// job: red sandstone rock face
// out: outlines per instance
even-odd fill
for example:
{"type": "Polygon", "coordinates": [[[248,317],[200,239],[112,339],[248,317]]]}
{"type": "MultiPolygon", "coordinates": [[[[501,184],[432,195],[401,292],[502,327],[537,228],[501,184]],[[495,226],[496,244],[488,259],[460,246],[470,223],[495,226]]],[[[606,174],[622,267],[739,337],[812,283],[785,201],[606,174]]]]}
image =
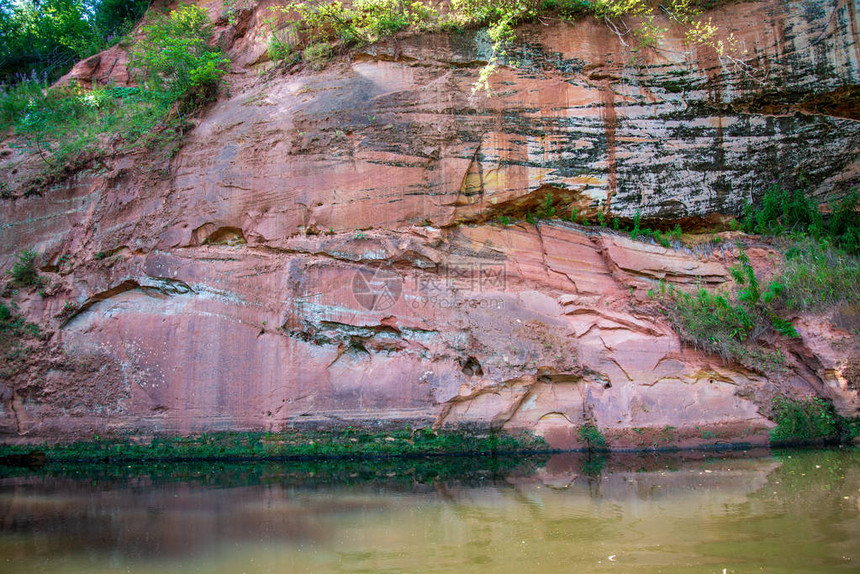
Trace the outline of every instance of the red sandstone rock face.
{"type": "MultiPolygon", "coordinates": [[[[281,428],[287,425],[422,421],[444,427],[481,423],[509,429],[535,429],[557,447],[577,445],[577,429],[587,417],[609,432],[633,428],[732,428],[727,438],[756,437],[769,425],[756,406],[781,389],[822,390],[838,400],[846,397],[837,385],[839,365],[830,365],[831,382],[795,372],[780,383],[681,347],[677,335],[642,303],[655,275],[682,286],[703,273],[714,284],[726,281],[725,263],[733,261],[731,250],[699,256],[633,241],[607,232],[589,231],[563,223],[503,227],[415,228],[400,231],[293,238],[280,250],[234,242],[136,254],[124,249],[105,261],[92,261],[75,275],[87,278],[71,285],[70,299],[84,301],[80,311],[57,332],[69,360],[104,361],[105,369],[91,373],[46,371],[43,380],[15,382],[49,396],[63,386],[68,394],[91,398],[93,390],[109,385],[112,391],[89,411],[19,400],[14,411],[21,434],[48,435],[61,431],[124,428],[179,432],[240,428],[281,428]],[[373,300],[355,282],[368,270],[373,300]]],[[[30,305],[47,305],[46,316],[58,312],[59,302],[32,300],[30,305]]],[[[620,443],[637,445],[636,436],[617,435],[620,443]]]]}
{"type": "Polygon", "coordinates": [[[128,54],[126,50],[117,45],[105,51],[81,61],[69,72],[58,81],[58,85],[65,85],[73,82],[87,88],[112,84],[122,86],[129,85],[130,81],[128,66],[128,54]]]}
{"type": "MultiPolygon", "coordinates": [[[[257,77],[255,69],[263,61],[262,10],[241,13],[237,30],[222,27],[233,59],[233,88],[203,116],[171,163],[159,166],[142,157],[116,158],[33,197],[3,202],[0,246],[5,269],[22,248],[39,249],[54,286],[49,297],[20,292],[15,299],[28,317],[50,327],[52,338],[22,373],[2,382],[0,424],[8,434],[33,437],[126,430],[185,432],[221,429],[279,429],[288,425],[422,422],[440,427],[477,424],[509,429],[533,429],[559,448],[579,445],[578,426],[594,420],[616,445],[653,446],[668,441],[701,442],[706,428],[720,439],[762,442],[770,423],[759,410],[776,393],[825,395],[845,414],[857,414],[857,347],[845,325],[827,326],[818,317],[797,320],[803,340],[787,350],[786,371],[765,376],[684,347],[645,294],[661,280],[680,287],[723,286],[737,255],[733,247],[668,249],[609,231],[556,221],[505,226],[491,221],[541,210],[549,193],[558,214],[606,212],[621,216],[701,217],[732,209],[787,165],[801,166],[825,194],[857,178],[857,123],[829,116],[775,117],[733,112],[722,104],[747,101],[739,83],[708,53],[685,54],[674,30],[664,51],[635,68],[613,34],[595,23],[531,27],[521,50],[532,64],[496,75],[494,97],[470,94],[487,47],[474,35],[408,37],[363,50],[321,72],[257,77]],[[67,300],[77,309],[69,318],[62,313],[67,300]]],[[[791,90],[816,94],[858,80],[856,33],[850,42],[855,5],[839,2],[831,27],[827,11],[796,10],[818,2],[730,4],[714,18],[781,74],[791,90]],[[805,75],[817,63],[813,42],[835,72],[812,86],[805,75]]],[[[103,81],[105,54],[72,72],[82,83],[103,81]]],[[[773,252],[750,250],[758,269],[775,266],[773,252]]],[[[26,171],[28,158],[11,153],[0,161],[26,171]]]]}

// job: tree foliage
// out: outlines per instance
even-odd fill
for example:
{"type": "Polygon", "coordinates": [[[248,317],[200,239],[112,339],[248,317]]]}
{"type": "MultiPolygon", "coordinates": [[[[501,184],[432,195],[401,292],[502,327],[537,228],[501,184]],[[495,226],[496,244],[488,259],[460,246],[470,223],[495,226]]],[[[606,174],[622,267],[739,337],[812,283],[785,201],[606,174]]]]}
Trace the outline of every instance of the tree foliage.
{"type": "Polygon", "coordinates": [[[156,15],[142,30],[143,37],[134,47],[130,61],[131,66],[141,71],[143,83],[150,90],[164,92],[177,99],[193,103],[192,108],[212,97],[229,64],[229,60],[217,49],[208,45],[212,34],[212,27],[205,11],[194,5],[181,4],[169,14],[156,15]]]}
{"type": "Polygon", "coordinates": [[[0,5],[0,83],[15,83],[26,77],[39,76],[52,82],[68,70],[77,60],[91,55],[109,46],[130,30],[136,21],[140,19],[150,4],[150,0],[23,0],[19,2],[0,5]]]}
{"type": "Polygon", "coordinates": [[[132,46],[131,69],[139,74],[139,87],[96,86],[88,90],[76,84],[48,87],[44,81],[26,80],[10,86],[0,86],[0,130],[14,128],[15,145],[38,154],[45,162],[44,172],[23,187],[25,193],[41,193],[41,188],[67,170],[82,166],[103,154],[142,148],[157,148],[169,155],[176,150],[176,140],[182,136],[187,125],[187,116],[213,97],[229,63],[220,51],[210,45],[212,30],[206,12],[197,7],[180,4],[172,13],[154,15],[141,30],[141,39],[132,46]]]}

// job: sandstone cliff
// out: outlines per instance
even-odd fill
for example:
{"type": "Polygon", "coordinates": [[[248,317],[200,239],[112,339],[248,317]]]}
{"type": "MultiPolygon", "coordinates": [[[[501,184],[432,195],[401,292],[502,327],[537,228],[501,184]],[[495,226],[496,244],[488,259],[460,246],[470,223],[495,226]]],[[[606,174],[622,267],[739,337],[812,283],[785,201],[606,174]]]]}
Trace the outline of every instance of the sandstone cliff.
{"type": "MultiPolygon", "coordinates": [[[[738,251],[732,242],[668,248],[611,231],[551,219],[528,224],[521,219],[549,203],[558,214],[583,213],[697,225],[733,214],[774,180],[803,176],[822,198],[841,193],[860,179],[860,126],[853,92],[860,81],[857,2],[847,1],[765,1],[724,4],[709,13],[723,34],[734,33],[749,69],[741,69],[706,48],[689,49],[672,23],[659,49],[634,51],[600,22],[541,22],[522,28],[512,61],[492,78],[492,94],[472,93],[472,87],[489,54],[489,42],[481,32],[400,36],[340,58],[321,71],[271,69],[266,52],[266,1],[239,12],[235,25],[219,19],[219,34],[233,62],[228,91],[201,116],[175,156],[165,160],[132,153],[96,163],[33,196],[17,196],[0,203],[0,267],[6,269],[22,249],[37,249],[52,285],[43,298],[34,290],[9,293],[26,316],[46,331],[0,383],[0,427],[7,436],[46,437],[97,432],[184,432],[224,429],[278,429],[293,425],[421,423],[536,430],[554,446],[576,446],[580,424],[592,420],[618,445],[650,446],[715,440],[764,441],[768,401],[777,393],[825,396],[846,416],[858,414],[858,314],[796,317],[801,340],[783,343],[786,364],[749,369],[685,347],[645,294],[661,280],[680,286],[727,286],[738,251]]],[[[72,71],[80,82],[127,81],[125,57],[117,47],[72,71]]],[[[12,190],[39,166],[7,140],[0,151],[3,176],[12,190]]],[[[747,248],[760,270],[780,265],[777,252],[755,244],[747,248]]],[[[217,19],[222,2],[199,2],[217,19]]]]}

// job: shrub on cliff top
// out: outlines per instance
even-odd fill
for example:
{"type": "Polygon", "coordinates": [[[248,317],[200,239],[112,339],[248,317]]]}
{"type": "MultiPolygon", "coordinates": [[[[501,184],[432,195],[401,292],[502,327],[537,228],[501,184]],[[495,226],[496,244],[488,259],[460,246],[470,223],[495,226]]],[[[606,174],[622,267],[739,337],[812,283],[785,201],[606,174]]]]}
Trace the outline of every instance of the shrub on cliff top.
{"type": "Polygon", "coordinates": [[[151,22],[142,28],[143,37],[134,47],[130,60],[131,65],[142,72],[144,85],[150,90],[166,92],[175,98],[202,104],[212,98],[229,64],[229,60],[208,43],[212,35],[212,27],[205,11],[197,6],[182,4],[168,14],[156,15],[151,22]]]}
{"type": "Polygon", "coordinates": [[[45,162],[45,170],[30,191],[41,193],[44,183],[109,151],[121,152],[143,147],[160,147],[168,153],[176,147],[169,144],[182,135],[187,115],[212,98],[226,71],[227,61],[219,51],[209,46],[212,30],[205,12],[197,7],[182,4],[170,14],[156,15],[141,31],[144,37],[134,46],[131,62],[141,75],[142,87],[136,88],[96,86],[89,90],[75,84],[48,88],[40,78],[0,91],[0,129],[13,125],[20,146],[38,154],[45,162]]]}
{"type": "MultiPolygon", "coordinates": [[[[505,46],[515,38],[515,26],[534,19],[543,13],[551,13],[568,20],[589,14],[607,23],[625,46],[631,37],[642,45],[653,45],[666,30],[655,25],[657,13],[667,14],[677,25],[685,28],[688,43],[704,44],[714,48],[721,57],[728,55],[731,39],[716,40],[716,27],[698,17],[700,13],[694,0],[670,0],[659,5],[640,0],[452,0],[442,12],[420,1],[408,2],[397,0],[357,0],[348,7],[338,0],[304,0],[271,9],[291,18],[295,44],[290,47],[300,49],[319,42],[338,43],[341,47],[374,42],[410,27],[419,30],[485,27],[493,44],[493,53],[481,72],[475,88],[486,89],[491,75],[506,57],[505,46]],[[625,17],[635,17],[635,24],[624,22],[625,17]]],[[[272,24],[273,44],[277,46],[284,41],[272,24]]]]}
{"type": "Polygon", "coordinates": [[[376,42],[410,26],[420,28],[439,17],[435,9],[419,1],[407,2],[396,0],[356,0],[350,5],[345,5],[338,0],[308,0],[270,8],[276,14],[286,15],[292,19],[290,34],[285,34],[294,45],[284,45],[288,42],[281,31],[275,29],[274,21],[269,22],[272,32],[270,46],[273,56],[290,53],[292,49],[308,49],[321,44],[338,44],[343,47],[376,42]]]}

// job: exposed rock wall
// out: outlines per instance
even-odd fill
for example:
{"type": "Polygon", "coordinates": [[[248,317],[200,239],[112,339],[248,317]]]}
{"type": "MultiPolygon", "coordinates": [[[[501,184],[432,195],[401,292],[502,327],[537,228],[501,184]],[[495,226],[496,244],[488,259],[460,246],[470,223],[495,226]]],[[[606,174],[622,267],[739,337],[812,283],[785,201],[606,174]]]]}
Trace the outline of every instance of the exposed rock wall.
{"type": "MultiPolygon", "coordinates": [[[[720,440],[762,440],[769,423],[759,409],[776,392],[825,395],[845,413],[858,412],[852,365],[859,355],[848,325],[833,327],[819,318],[802,319],[803,341],[788,348],[782,371],[752,371],[685,348],[645,295],[660,279],[682,286],[726,284],[736,253],[733,247],[668,248],[558,221],[506,226],[491,222],[537,210],[550,194],[557,214],[606,212],[611,216],[681,219],[731,213],[775,178],[791,179],[801,172],[823,197],[857,181],[860,127],[852,113],[832,95],[858,83],[857,4],[808,1],[727,4],[712,14],[723,33],[733,32],[750,60],[750,73],[741,73],[705,48],[687,49],[672,26],[659,51],[632,52],[606,27],[591,21],[529,26],[513,54],[518,64],[495,75],[492,96],[470,92],[490,46],[481,34],[407,36],[359,51],[319,72],[264,73],[264,6],[239,14],[240,32],[222,27],[234,64],[230,92],[209,109],[169,163],[131,155],[96,164],[37,196],[3,201],[0,252],[5,268],[23,248],[38,248],[54,285],[44,299],[31,291],[14,295],[24,313],[50,328],[51,337],[17,375],[2,382],[0,422],[10,435],[42,436],[110,430],[171,431],[281,427],[296,424],[421,422],[438,426],[471,424],[536,429],[557,446],[577,445],[576,428],[589,419],[619,444],[652,446],[665,436],[640,429],[683,429],[673,440],[702,441],[696,427],[715,429],[720,440]]],[[[35,161],[10,148],[0,162],[24,175],[35,161]]],[[[777,265],[774,252],[750,250],[762,267],[777,265]]],[[[113,69],[105,57],[90,68],[113,69]]]]}
{"type": "Polygon", "coordinates": [[[310,226],[337,231],[372,225],[390,227],[426,221],[441,225],[482,218],[500,211],[499,206],[527,194],[552,189],[556,198],[584,209],[605,206],[615,215],[678,218],[737,212],[741,203],[760,196],[774,178],[794,184],[801,173],[824,196],[858,181],[858,123],[849,119],[801,113],[801,101],[858,82],[859,68],[855,3],[730,3],[711,16],[724,32],[736,35],[738,55],[753,59],[745,72],[705,48],[685,49],[681,30],[671,27],[659,51],[634,54],[605,25],[591,21],[532,26],[521,33],[527,43],[512,51],[516,69],[505,68],[493,78],[493,95],[471,94],[478,70],[488,58],[489,43],[480,33],[406,38],[371,47],[320,74],[292,76],[253,88],[215,108],[184,149],[174,186],[178,191],[199,190],[180,199],[202,221],[233,216],[220,210],[253,201],[241,214],[268,242],[310,226]],[[763,116],[746,111],[778,103],[780,114],[763,116]],[[266,190],[268,197],[248,196],[246,190],[266,190]],[[208,200],[213,192],[226,200],[218,205],[208,200]]]}

